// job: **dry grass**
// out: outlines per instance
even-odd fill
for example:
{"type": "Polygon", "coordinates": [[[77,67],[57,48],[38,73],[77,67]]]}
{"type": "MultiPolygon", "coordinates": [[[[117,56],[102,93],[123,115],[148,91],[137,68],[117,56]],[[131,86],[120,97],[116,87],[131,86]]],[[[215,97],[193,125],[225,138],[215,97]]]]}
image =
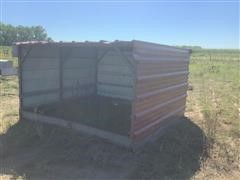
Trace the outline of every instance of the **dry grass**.
{"type": "Polygon", "coordinates": [[[194,120],[204,131],[206,136],[206,159],[202,163],[201,168],[198,173],[194,176],[195,178],[227,179],[237,179],[240,175],[240,143],[239,100],[240,85],[239,80],[239,52],[225,52],[217,51],[211,54],[211,61],[202,51],[202,56],[196,56],[197,53],[193,55],[193,59],[190,65],[190,73],[189,81],[195,86],[195,90],[191,92],[188,98],[188,107],[194,109],[195,114],[190,115],[190,118],[194,120]],[[195,103],[195,108],[191,107],[195,103]]]}
{"type": "Polygon", "coordinates": [[[0,134],[5,134],[9,127],[10,127],[16,123],[17,123],[18,119],[19,106],[18,91],[18,82],[17,77],[13,76],[15,77],[0,77],[0,101],[1,99],[0,106],[0,134]]]}
{"type": "Polygon", "coordinates": [[[209,51],[193,52],[192,60],[190,64],[190,72],[189,81],[193,86],[193,90],[188,92],[188,96],[186,114],[186,118],[177,126],[170,128],[156,143],[146,146],[138,152],[133,152],[123,148],[109,144],[97,138],[90,137],[64,129],[27,122],[18,122],[18,86],[16,77],[0,78],[1,107],[0,136],[1,161],[0,178],[5,179],[17,178],[22,179],[73,179],[80,178],[91,179],[95,178],[110,179],[116,178],[123,179],[127,178],[130,179],[238,179],[240,176],[240,150],[239,113],[240,108],[239,103],[239,94],[240,90],[239,75],[239,54],[229,52],[213,51],[211,57],[211,61],[209,61],[209,51]]]}

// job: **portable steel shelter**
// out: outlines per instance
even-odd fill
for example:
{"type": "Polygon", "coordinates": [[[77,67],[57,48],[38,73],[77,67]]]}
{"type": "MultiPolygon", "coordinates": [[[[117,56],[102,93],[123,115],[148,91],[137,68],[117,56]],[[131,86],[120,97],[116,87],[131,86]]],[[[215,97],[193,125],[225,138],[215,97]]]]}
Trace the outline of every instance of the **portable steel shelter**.
{"type": "Polygon", "coordinates": [[[188,76],[188,66],[190,54],[190,50],[152,43],[133,40],[134,41],[94,42],[47,42],[43,41],[31,42],[21,42],[15,44],[14,53],[19,57],[20,113],[20,117],[36,121],[40,121],[67,127],[104,138],[116,143],[128,146],[133,146],[142,144],[156,137],[163,129],[171,124],[184,115],[188,76]]]}

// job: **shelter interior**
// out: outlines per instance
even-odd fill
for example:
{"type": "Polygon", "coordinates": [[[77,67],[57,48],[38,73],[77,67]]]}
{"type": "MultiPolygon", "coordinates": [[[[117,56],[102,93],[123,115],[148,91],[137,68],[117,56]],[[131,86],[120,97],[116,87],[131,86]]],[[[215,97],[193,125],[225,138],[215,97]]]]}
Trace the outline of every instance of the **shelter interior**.
{"type": "Polygon", "coordinates": [[[45,44],[27,45],[19,48],[21,68],[20,76],[21,94],[25,98],[21,98],[22,107],[24,110],[62,119],[76,122],[112,132],[122,135],[129,136],[131,120],[132,102],[134,95],[134,84],[135,80],[134,63],[131,53],[131,42],[123,42],[119,43],[115,42],[114,44],[97,43],[97,44],[92,43],[50,44],[45,44]]]}

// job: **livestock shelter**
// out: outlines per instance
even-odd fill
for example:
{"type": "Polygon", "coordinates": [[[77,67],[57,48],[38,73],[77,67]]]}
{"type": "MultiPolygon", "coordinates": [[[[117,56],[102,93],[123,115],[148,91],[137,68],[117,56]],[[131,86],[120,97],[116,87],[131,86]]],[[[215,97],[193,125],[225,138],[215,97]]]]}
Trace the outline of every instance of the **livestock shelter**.
{"type": "Polygon", "coordinates": [[[147,42],[134,40],[132,41],[120,41],[108,42],[104,41],[94,42],[49,42],[43,41],[23,42],[15,43],[14,48],[14,54],[19,57],[20,115],[21,118],[63,126],[86,133],[98,136],[115,143],[129,147],[141,145],[157,137],[164,129],[178,120],[184,115],[188,83],[188,67],[190,54],[190,50],[147,42]]]}

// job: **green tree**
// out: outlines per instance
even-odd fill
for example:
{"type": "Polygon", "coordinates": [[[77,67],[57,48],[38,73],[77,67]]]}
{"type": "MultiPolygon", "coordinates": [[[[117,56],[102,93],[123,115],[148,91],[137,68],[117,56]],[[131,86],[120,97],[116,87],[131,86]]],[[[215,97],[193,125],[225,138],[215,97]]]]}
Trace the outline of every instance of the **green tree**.
{"type": "Polygon", "coordinates": [[[36,41],[53,40],[49,37],[48,36],[46,30],[41,26],[31,26],[31,27],[19,25],[20,26],[13,26],[9,24],[0,23],[0,44],[3,45],[12,45],[13,42],[28,41],[36,41]]]}
{"type": "Polygon", "coordinates": [[[28,41],[33,40],[34,36],[32,31],[31,33],[32,30],[30,28],[22,26],[18,26],[16,27],[17,31],[17,37],[16,41],[18,42],[23,41],[28,41]]]}
{"type": "Polygon", "coordinates": [[[0,24],[1,29],[0,32],[1,40],[0,38],[1,42],[0,41],[1,45],[10,45],[16,38],[17,40],[17,35],[16,28],[14,26],[10,25],[0,24]]]}
{"type": "Polygon", "coordinates": [[[31,27],[34,37],[35,40],[47,40],[48,37],[46,32],[44,28],[40,26],[34,26],[36,27],[33,26],[31,27]]]}

